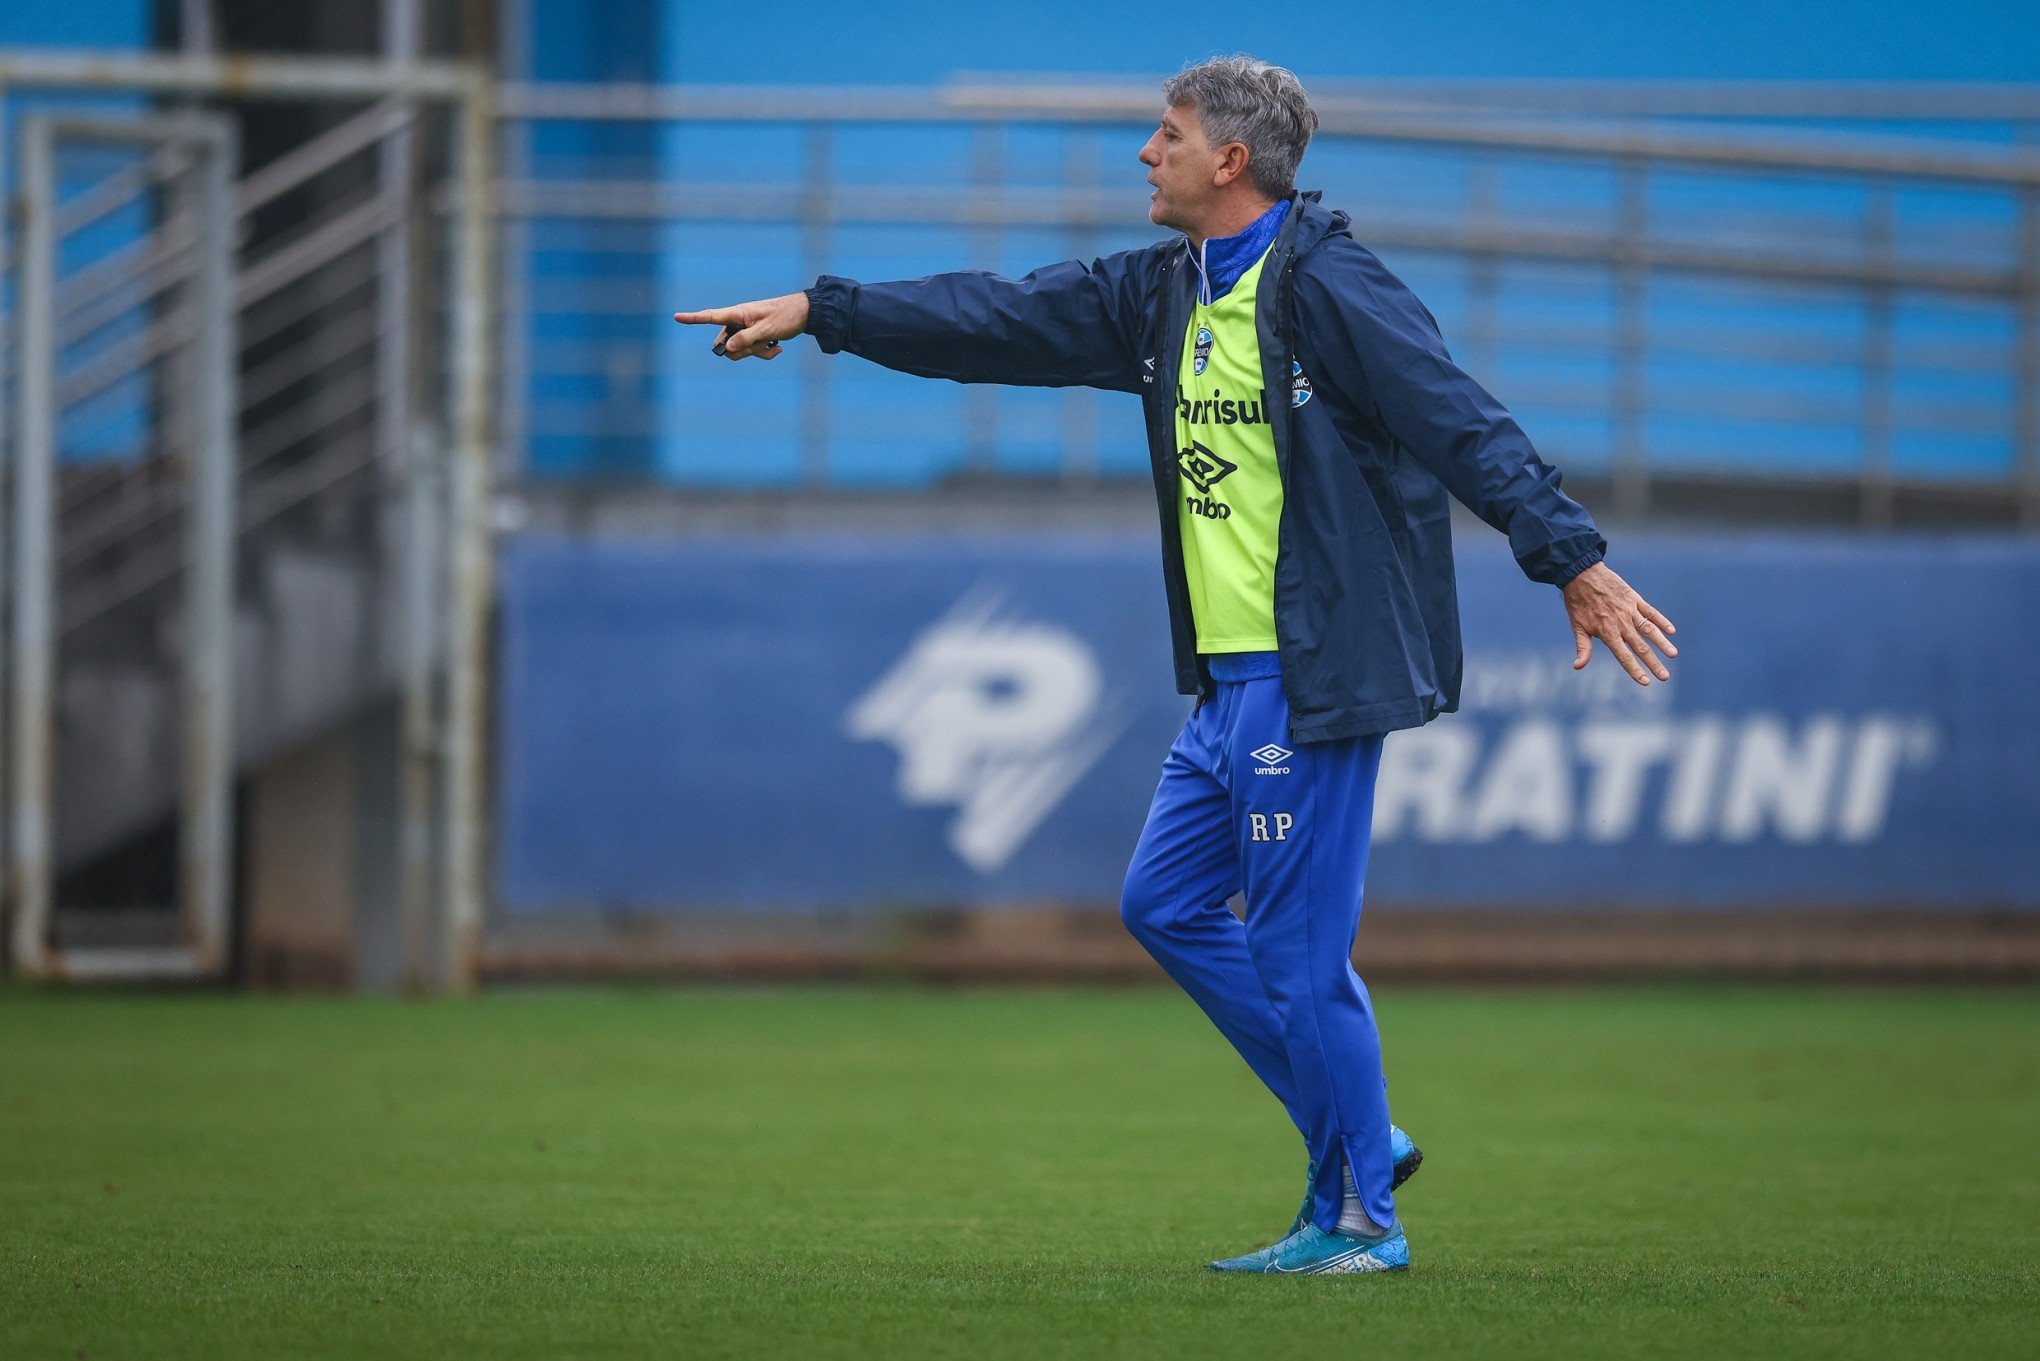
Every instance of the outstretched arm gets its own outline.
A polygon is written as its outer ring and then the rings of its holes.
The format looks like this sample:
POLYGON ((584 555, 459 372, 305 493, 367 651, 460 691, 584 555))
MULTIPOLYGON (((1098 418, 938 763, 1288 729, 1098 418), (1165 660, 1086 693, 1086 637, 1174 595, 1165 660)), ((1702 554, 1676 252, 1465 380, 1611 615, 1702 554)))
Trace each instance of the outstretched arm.
POLYGON ((1561 587, 1576 643, 1574 669, 1585 667, 1598 637, 1639 685, 1672 678, 1660 655, 1676 657, 1672 623, 1603 563, 1607 545, 1586 510, 1561 490, 1559 474, 1541 459, 1513 416, 1450 358, 1430 313, 1376 257, 1350 241, 1332 240, 1319 249, 1329 261, 1298 270, 1296 286, 1299 332, 1315 352, 1312 378, 1373 419, 1483 520, 1507 535, 1520 566, 1531 579, 1561 587))
POLYGON ((1085 263, 1074 260, 1043 268, 1017 280, 979 271, 954 272, 901 282, 864 283, 825 274, 805 292, 735 306, 674 314, 676 322, 723 326, 730 358, 773 357, 779 350, 768 343, 806 332, 826 354, 846 351, 899 371, 957 381, 1039 386, 1084 386, 1140 392, 1138 283, 1130 252, 1085 263))

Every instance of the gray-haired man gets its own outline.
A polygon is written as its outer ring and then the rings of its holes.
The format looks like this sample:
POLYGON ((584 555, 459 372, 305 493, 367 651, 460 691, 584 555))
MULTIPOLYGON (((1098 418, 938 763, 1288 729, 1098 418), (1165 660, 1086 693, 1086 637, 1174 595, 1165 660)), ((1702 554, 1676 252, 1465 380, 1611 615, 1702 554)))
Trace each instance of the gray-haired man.
POLYGON ((1195 65, 1167 83, 1162 123, 1139 153, 1153 191, 1150 219, 1183 235, 1124 255, 1047 267, 1016 281, 974 271, 878 285, 825 276, 803 293, 675 317, 719 326, 728 356, 775 358, 779 341, 801 333, 898 370, 968 382, 1096 386, 1141 396, 1158 502, 1178 689, 1199 699, 1169 754, 1121 895, 1126 925, 1198 1003, 1285 1106, 1308 1148, 1310 1185, 1293 1231, 1264 1250, 1212 1264, 1221 1271, 1318 1273, 1399 1270, 1410 1258, 1390 1192, 1415 1155, 1389 1121, 1372 1003, 1351 965, 1382 737, 1456 708, 1462 660, 1449 539, 1449 493, 1507 536, 1526 575, 1562 589, 1580 667, 1600 637, 1639 685, 1669 679, 1672 625, 1604 564, 1605 541, 1505 409, 1451 361, 1429 311, 1293 177, 1318 121, 1293 73, 1244 56, 1195 65), (1244 922, 1224 905, 1243 890, 1244 922))

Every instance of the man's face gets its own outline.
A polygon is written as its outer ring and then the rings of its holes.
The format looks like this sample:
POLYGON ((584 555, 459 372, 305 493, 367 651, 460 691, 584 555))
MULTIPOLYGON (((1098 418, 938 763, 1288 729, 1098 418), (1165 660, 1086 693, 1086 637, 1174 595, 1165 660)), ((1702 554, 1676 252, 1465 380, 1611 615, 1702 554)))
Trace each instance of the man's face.
POLYGON ((1195 107, 1183 106, 1166 111, 1156 131, 1142 149, 1139 158, 1150 170, 1147 180, 1155 189, 1150 206, 1150 220, 1158 225, 1188 232, 1205 219, 1219 191, 1213 181, 1222 149, 1209 146, 1195 107))

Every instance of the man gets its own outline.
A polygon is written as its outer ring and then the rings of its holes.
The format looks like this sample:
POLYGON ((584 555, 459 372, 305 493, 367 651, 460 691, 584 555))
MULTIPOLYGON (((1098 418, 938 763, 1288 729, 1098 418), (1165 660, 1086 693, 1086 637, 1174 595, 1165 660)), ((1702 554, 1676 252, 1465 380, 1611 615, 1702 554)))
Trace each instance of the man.
POLYGON ((1349 231, 1349 218, 1294 190, 1295 171, 1318 121, 1293 74, 1241 55, 1193 66, 1165 84, 1166 114, 1144 148, 1153 221, 1182 235, 1120 256, 1050 266, 1015 282, 977 271, 875 285, 825 275, 804 292, 674 318, 723 328, 716 349, 734 359, 777 357, 783 340, 808 332, 827 354, 846 350, 897 370, 967 382, 1095 386, 1141 395, 1158 501, 1178 689, 1199 699, 1171 751, 1125 882, 1121 911, 1130 930, 1195 1000, 1284 1105, 1309 1150, 1307 1196, 1291 1232, 1269 1248, 1211 1265, 1222 1272, 1355 1272, 1406 1268, 1410 1251, 1390 1193, 1421 1157, 1389 1120, 1378 1037, 1367 993, 1351 967, 1382 737, 1456 708, 1461 662, 1447 492, 1505 534, 1530 578, 1561 588, 1581 668, 1599 637, 1639 685, 1667 679, 1673 626, 1604 564, 1605 541, 1507 411, 1451 361, 1429 312, 1349 231), (1244 922, 1225 904, 1243 890, 1244 922))

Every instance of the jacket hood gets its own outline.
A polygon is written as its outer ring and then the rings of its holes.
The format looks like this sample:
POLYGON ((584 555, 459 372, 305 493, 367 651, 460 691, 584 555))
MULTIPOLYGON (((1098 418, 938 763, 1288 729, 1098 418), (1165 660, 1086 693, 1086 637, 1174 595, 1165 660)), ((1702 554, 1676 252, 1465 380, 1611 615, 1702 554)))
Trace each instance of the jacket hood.
POLYGON ((1351 219, 1345 211, 1327 208, 1321 202, 1322 190, 1296 191, 1291 196, 1293 222, 1292 254, 1300 257, 1329 236, 1350 236, 1351 219))

